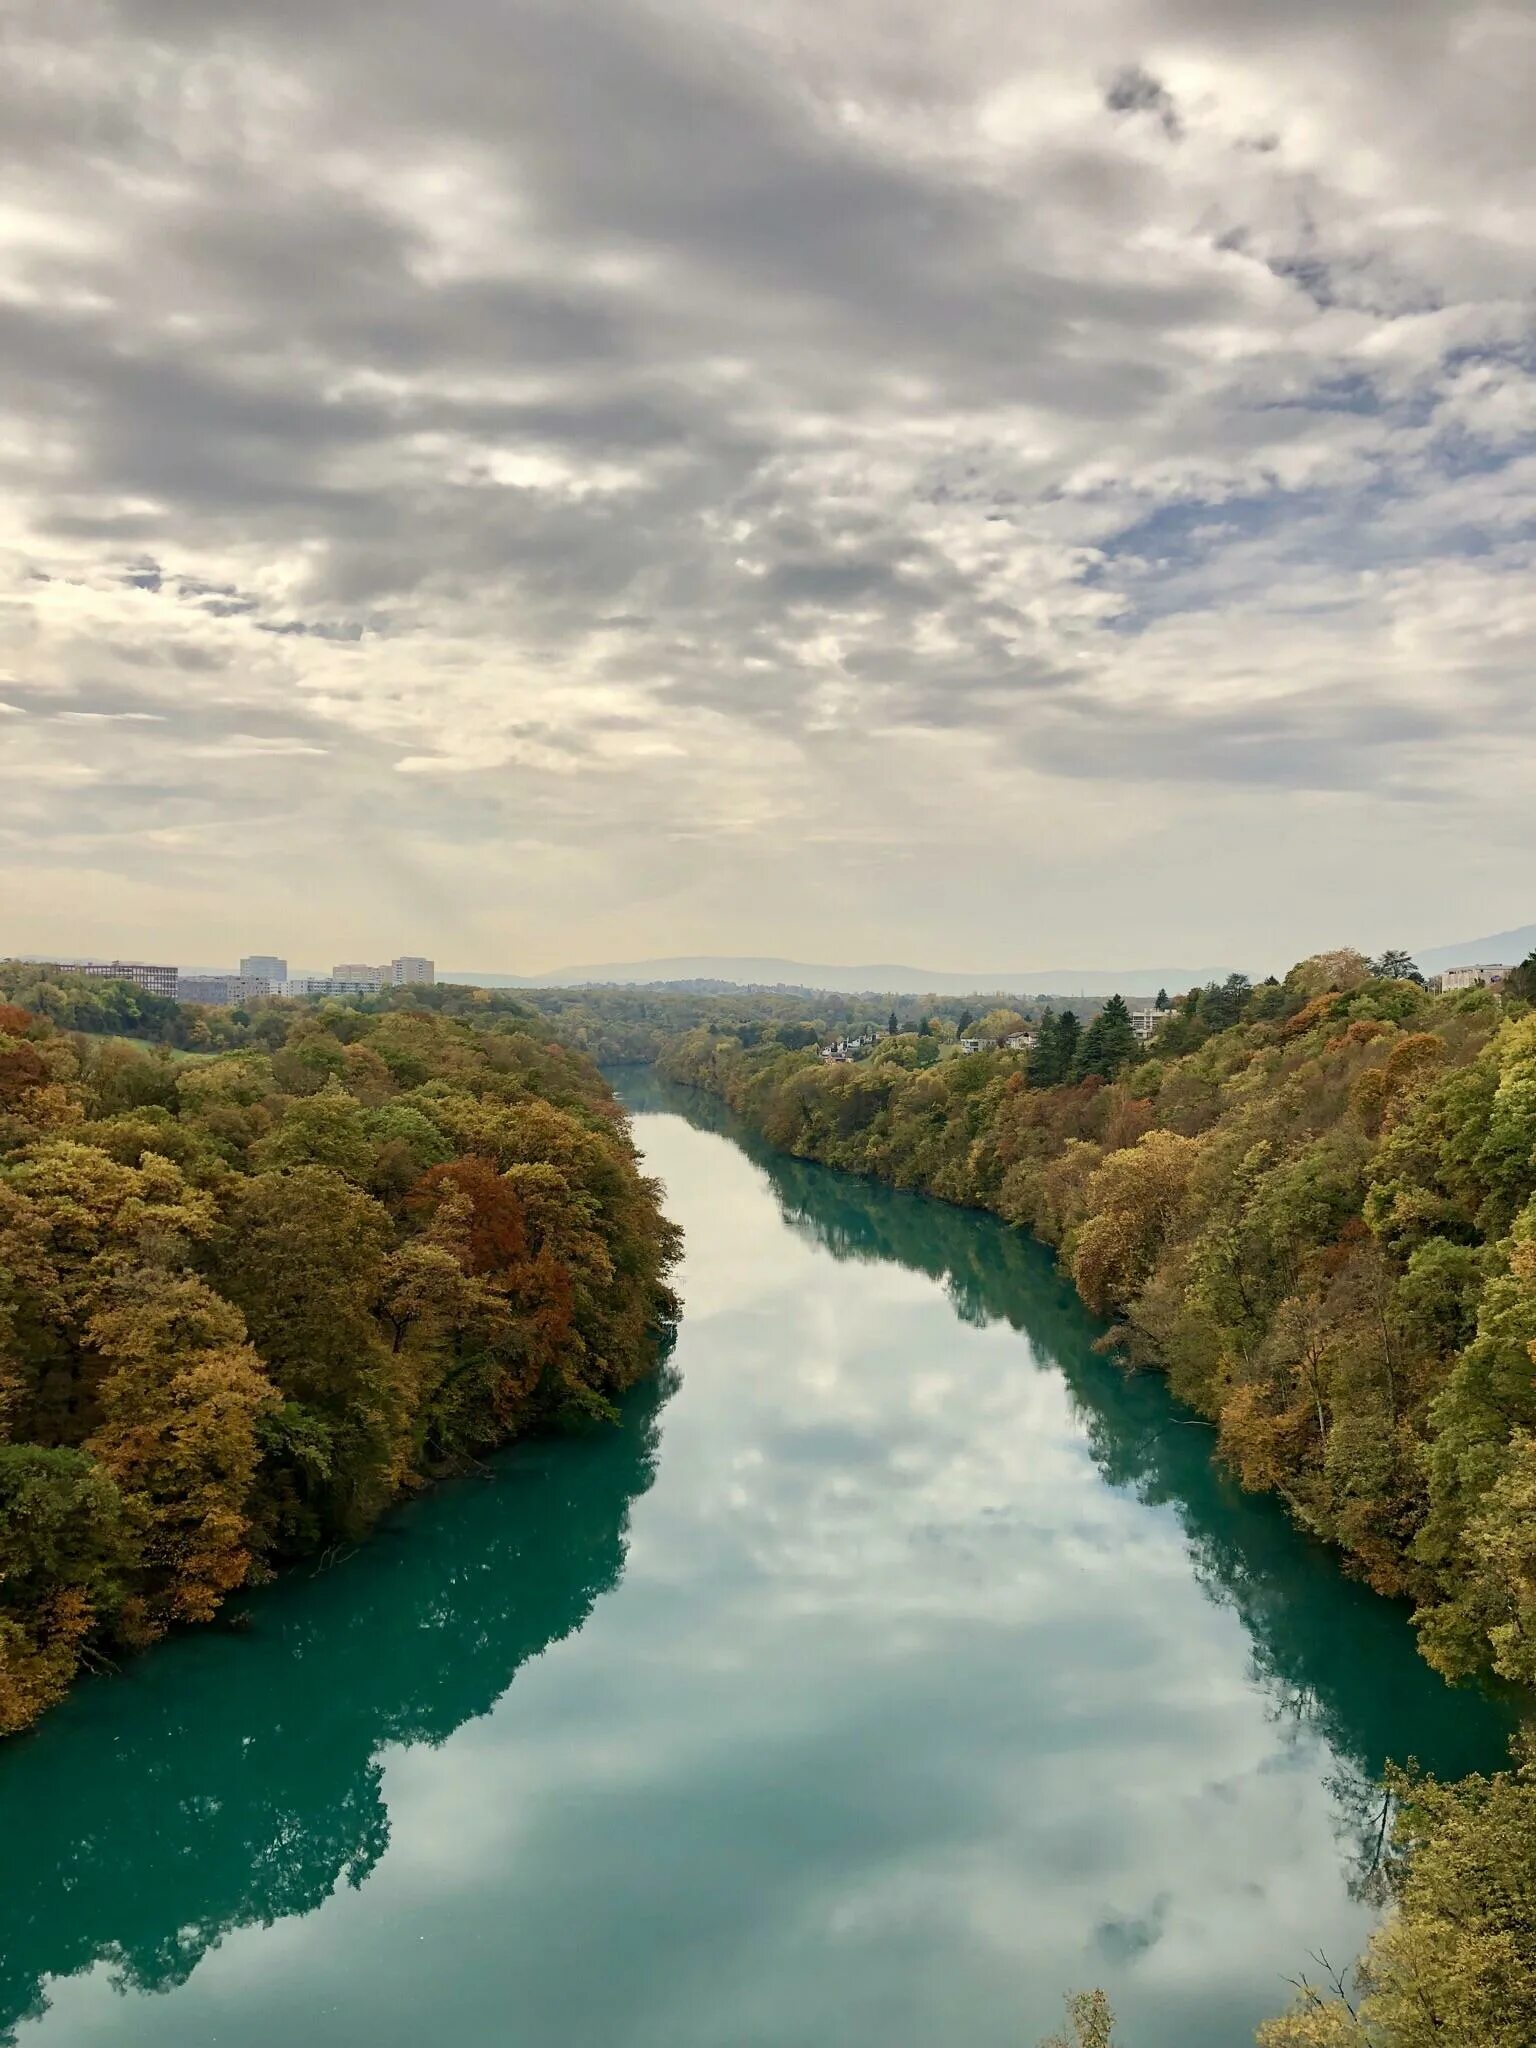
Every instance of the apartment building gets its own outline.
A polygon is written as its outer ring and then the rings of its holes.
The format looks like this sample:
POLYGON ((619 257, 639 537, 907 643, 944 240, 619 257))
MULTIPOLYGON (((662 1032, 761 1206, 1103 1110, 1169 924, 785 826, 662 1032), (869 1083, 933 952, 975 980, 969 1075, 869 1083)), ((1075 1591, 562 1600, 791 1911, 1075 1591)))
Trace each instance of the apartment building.
POLYGON ((311 996, 377 994, 381 985, 377 969, 367 968, 359 974, 337 971, 329 976, 307 976, 291 977, 283 984, 283 993, 289 996, 311 996))
POLYGON ((400 956, 391 962, 387 971, 387 980, 394 986, 417 985, 435 986, 435 964, 433 960, 420 956, 400 956))
POLYGON ((135 962, 116 961, 102 962, 91 961, 74 963, 54 963, 60 972, 85 975, 95 978, 124 981, 153 995, 176 999, 178 995, 179 972, 176 966, 135 962))
POLYGON ((257 978, 265 979, 269 985, 269 991, 278 988, 288 980, 288 964, 286 959, 280 956, 253 955, 242 957, 239 967, 239 977, 250 979, 257 978))
POLYGON ((270 995, 273 991, 273 981, 266 975, 242 974, 180 975, 178 995, 180 1001, 223 1006, 236 1004, 270 995))
POLYGON ((385 964, 376 966, 368 963, 339 963, 333 966, 332 977, 361 983, 371 982, 375 988, 435 983, 435 963, 424 956, 400 956, 385 964))

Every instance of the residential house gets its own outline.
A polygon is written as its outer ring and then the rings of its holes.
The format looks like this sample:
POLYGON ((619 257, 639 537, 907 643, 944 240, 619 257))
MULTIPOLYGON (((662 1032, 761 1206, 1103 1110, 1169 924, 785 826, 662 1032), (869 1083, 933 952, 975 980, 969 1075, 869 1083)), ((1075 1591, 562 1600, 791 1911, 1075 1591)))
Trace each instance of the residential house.
POLYGON ((1152 1002, 1141 1004, 1127 1004, 1133 1033, 1138 1043, 1147 1044, 1152 1041, 1163 1020, 1171 1012, 1158 1010, 1152 1002))

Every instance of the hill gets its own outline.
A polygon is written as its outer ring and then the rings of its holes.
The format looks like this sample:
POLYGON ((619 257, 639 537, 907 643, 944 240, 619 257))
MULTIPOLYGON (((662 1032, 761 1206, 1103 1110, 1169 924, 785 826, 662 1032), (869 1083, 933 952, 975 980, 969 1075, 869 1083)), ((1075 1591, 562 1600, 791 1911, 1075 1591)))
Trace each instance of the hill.
POLYGON ((1536 923, 1480 938, 1422 950, 1416 955, 1418 963, 1425 973, 1440 973, 1457 966, 1491 962, 1503 962, 1511 965, 1520 964, 1536 947, 1536 923))
POLYGON ((821 965, 777 957, 677 956, 631 962, 573 966, 532 977, 445 969, 443 980, 489 987, 575 987, 587 985, 660 985, 684 982, 743 987, 794 987, 821 991, 964 995, 990 993, 1106 996, 1117 991, 1129 995, 1155 995, 1160 988, 1178 991, 1226 977, 1231 967, 1149 967, 1133 970, 1059 968, 996 969, 950 972, 898 964, 821 965))

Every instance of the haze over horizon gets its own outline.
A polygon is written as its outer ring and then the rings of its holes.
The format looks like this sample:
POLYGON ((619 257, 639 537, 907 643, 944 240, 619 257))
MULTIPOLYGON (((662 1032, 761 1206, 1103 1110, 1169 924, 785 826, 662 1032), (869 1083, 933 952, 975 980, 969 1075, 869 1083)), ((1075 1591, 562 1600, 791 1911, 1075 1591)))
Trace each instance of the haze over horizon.
MULTIPOLYGON (((842 992, 965 994, 975 992, 1101 996, 1116 992, 1131 996, 1178 992, 1224 979, 1235 970, 1255 980, 1279 974, 1293 962, 1232 953, 1215 963, 1078 963, 1063 967, 1021 962, 954 968, 912 963, 810 962, 792 957, 732 954, 665 956, 619 962, 577 963, 569 960, 541 970, 523 971, 434 962, 437 981, 505 988, 547 988, 602 984, 647 986, 716 980, 741 986, 800 987, 842 992)), ((1453 966, 1496 960, 1515 965, 1536 952, 1536 922, 1520 927, 1431 946, 1410 946, 1410 954, 1425 974, 1437 974, 1453 966)), ((309 959, 284 956, 289 974, 328 974, 348 947, 333 934, 330 946, 309 959)), ((174 961, 184 974, 229 972, 235 956, 227 947, 218 958, 174 961)), ((54 956, 62 962, 101 956, 74 955, 61 948, 54 956)), ((5 933, 0 929, 0 959, 6 955, 5 933)), ((267 950, 282 956, 283 948, 275 943, 267 950)))
POLYGON ((528 0, 195 8, 183 0, 16 0, 0 97, 11 148, 0 234, 0 872, 0 949, 222 960, 271 940, 297 960, 424 951, 524 971, 550 963, 715 954, 931 964, 1260 960, 1512 928, 1527 919, 1535 775, 1536 191, 1527 130, 1536 20, 1495 4, 1098 0, 1057 15, 979 0, 935 11, 908 0, 630 0, 578 8, 528 0))

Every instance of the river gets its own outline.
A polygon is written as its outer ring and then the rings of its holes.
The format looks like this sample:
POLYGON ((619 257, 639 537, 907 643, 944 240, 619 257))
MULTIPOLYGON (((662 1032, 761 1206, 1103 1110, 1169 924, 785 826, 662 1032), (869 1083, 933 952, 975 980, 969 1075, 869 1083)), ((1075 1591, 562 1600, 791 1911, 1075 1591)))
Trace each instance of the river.
POLYGON ((0 1750, 0 2040, 42 2048, 1033 2048, 1071 1987, 1103 1983, 1119 2007, 1126 2048, 1243 2048, 1315 1951, 1345 1960, 1367 1935, 1383 1760, 1410 1755, 1447 1774, 1498 1765, 1512 1724, 1494 1702, 1445 1689, 1416 1657, 1404 1613, 1351 1584, 1268 1503, 1242 1496, 1212 1468, 1209 1437, 1151 1377, 1128 1377, 1091 1348, 1097 1329, 1042 1251, 990 1220, 768 1155, 707 1100, 625 1076, 642 1146, 687 1234, 685 1317, 669 1367, 606 1434, 520 1449, 411 1505, 356 1555, 247 1597, 238 1628, 187 1636, 80 1690, 35 1733, 0 1750))

